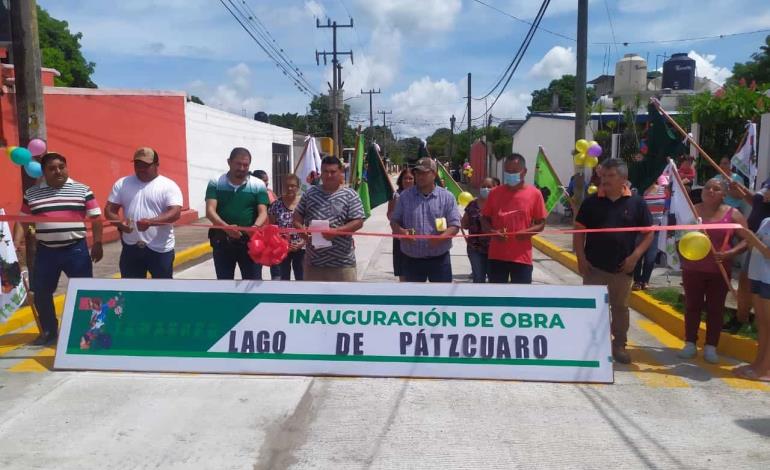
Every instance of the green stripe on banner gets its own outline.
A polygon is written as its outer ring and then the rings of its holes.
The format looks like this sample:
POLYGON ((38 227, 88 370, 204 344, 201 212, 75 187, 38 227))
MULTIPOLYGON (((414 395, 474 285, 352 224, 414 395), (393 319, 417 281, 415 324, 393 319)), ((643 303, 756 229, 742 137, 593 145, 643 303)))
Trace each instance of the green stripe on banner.
MULTIPOLYGON (((341 362, 367 362, 390 363, 430 363, 453 364, 507 365, 561 367, 596 368, 601 367, 598 361, 551 359, 504 359, 482 358, 442 357, 418 356, 338 355, 316 354, 286 353, 276 354, 254 353, 200 352, 192 351, 175 351, 172 355, 167 351, 127 350, 120 351, 108 350, 100 350, 96 355, 113 356, 133 356, 213 358, 272 360, 322 361, 341 362)), ((94 355, 88 351, 68 350, 68 354, 94 355)))

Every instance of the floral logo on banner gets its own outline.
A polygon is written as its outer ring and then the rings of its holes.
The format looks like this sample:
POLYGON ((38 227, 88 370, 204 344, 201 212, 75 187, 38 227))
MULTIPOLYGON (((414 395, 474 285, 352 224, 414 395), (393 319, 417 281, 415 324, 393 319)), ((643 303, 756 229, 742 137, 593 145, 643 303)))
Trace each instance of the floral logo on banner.
MULTIPOLYGON (((26 298, 26 289, 23 282, 21 266, 17 258, 9 224, 6 221, 0 222, 0 322, 4 321, 23 304, 26 298)), ((5 215, 4 210, 0 208, 0 215, 5 215)))

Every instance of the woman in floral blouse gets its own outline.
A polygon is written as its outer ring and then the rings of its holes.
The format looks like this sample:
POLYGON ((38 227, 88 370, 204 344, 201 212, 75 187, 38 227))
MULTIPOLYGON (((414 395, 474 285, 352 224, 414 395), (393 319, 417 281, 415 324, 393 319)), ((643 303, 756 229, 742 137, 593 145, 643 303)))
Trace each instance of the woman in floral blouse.
MULTIPOLYGON (((276 224, 281 228, 293 228, 293 218, 294 210, 300 199, 299 193, 300 181, 296 175, 292 174, 285 175, 283 195, 270 204, 268 211, 268 215, 272 224, 276 224)), ((292 233, 288 235, 283 235, 289 240, 289 251, 287 256, 280 265, 280 280, 290 280, 293 268, 295 280, 303 280, 303 263, 305 252, 305 241, 298 233, 292 233)))

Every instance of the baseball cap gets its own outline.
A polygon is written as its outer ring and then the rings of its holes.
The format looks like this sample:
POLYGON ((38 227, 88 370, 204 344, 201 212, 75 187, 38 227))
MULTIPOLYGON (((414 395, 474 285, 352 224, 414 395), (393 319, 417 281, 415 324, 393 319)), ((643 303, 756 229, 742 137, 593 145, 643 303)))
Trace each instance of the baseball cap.
POLYGON ((141 147, 135 151, 133 159, 135 161, 139 161, 143 162, 147 164, 151 164, 155 163, 157 154, 152 148, 148 147, 141 147))
POLYGON ((437 172, 437 167, 435 161, 428 157, 425 157, 418 160, 414 168, 415 171, 432 171, 437 172))

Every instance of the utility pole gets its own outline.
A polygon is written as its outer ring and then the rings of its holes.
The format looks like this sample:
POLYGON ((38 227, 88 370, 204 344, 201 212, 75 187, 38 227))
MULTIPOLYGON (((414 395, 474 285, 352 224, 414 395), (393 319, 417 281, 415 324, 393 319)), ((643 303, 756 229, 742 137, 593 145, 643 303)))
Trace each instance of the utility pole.
POLYGON ((370 89, 369 91, 365 91, 361 90, 361 94, 369 94, 370 122, 370 141, 372 142, 374 141, 373 116, 373 98, 372 98, 374 94, 380 94, 381 90, 379 89, 375 91, 374 89, 370 89))
POLYGON ((450 162, 452 162, 453 154, 453 147, 454 131, 455 127, 456 119, 454 115, 452 115, 450 119, 450 133, 449 152, 450 162))
MULTIPOLYGON (((577 49, 576 53, 577 59, 575 93, 575 141, 585 138, 586 116, 586 90, 587 56, 588 16, 588 0, 578 0, 577 31, 577 49)), ((585 183, 584 179, 583 168, 575 167, 574 193, 577 207, 581 205, 583 200, 585 183)))
POLYGON ((382 115, 383 119, 383 134, 382 147, 383 155, 385 148, 385 144, 387 136, 386 115, 391 114, 392 114, 392 111, 378 111, 377 113, 382 115))
POLYGON ((330 104, 329 108, 332 115, 332 121, 335 155, 339 158, 341 154, 342 139, 343 131, 340 120, 341 114, 344 109, 343 100, 343 87, 344 83, 341 79, 341 73, 342 67, 339 62, 338 56, 343 55, 349 55, 353 64, 353 55, 352 51, 341 52, 337 50, 337 28, 353 28, 353 20, 351 17, 349 24, 342 24, 338 25, 336 21, 332 22, 331 19, 327 19, 327 25, 322 25, 317 17, 316 22, 316 28, 328 28, 332 29, 333 37, 333 50, 331 53, 326 51, 320 52, 316 51, 316 61, 319 66, 321 55, 326 66, 328 54, 332 56, 332 84, 328 84, 330 89, 330 94, 329 96, 330 104))
MULTIPOLYGON (((41 72, 41 55, 39 44, 36 4, 35 0, 10 2, 10 15, 13 45, 12 50, 15 80, 14 84, 19 141, 18 145, 25 148, 31 139, 37 138, 47 140, 41 72)), ((27 233, 25 237, 27 265, 31 272, 34 262, 35 246, 31 234, 27 233)), ((22 167, 21 171, 22 193, 35 184, 35 180, 29 177, 22 167)))
POLYGON ((471 128, 471 107, 472 98, 471 93, 471 73, 467 73, 467 127, 469 143, 468 156, 469 161, 470 159, 470 150, 472 146, 473 142, 471 128))

